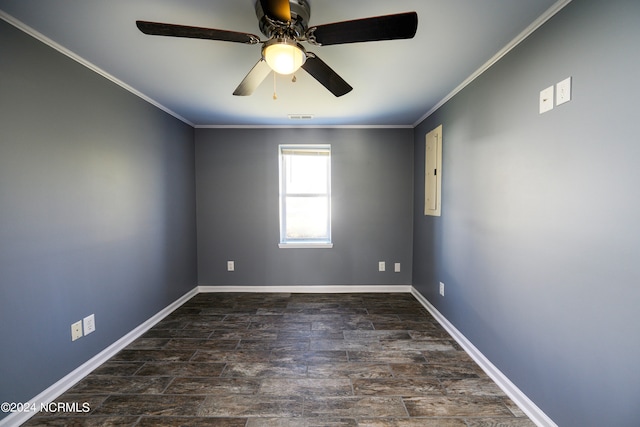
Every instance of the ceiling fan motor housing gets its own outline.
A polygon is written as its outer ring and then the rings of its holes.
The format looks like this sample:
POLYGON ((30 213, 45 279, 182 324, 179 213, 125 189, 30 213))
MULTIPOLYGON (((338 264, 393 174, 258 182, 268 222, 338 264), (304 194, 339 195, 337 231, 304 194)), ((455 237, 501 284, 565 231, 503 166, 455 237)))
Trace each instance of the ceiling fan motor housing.
POLYGON ((278 23, 268 18, 264 12, 260 0, 257 0, 255 6, 256 15, 258 19, 260 31, 266 36, 270 38, 274 36, 288 36, 295 39, 301 37, 303 37, 308 27, 310 16, 310 5, 308 0, 289 0, 291 16, 291 22, 287 25, 282 24, 284 25, 277 25, 278 23))

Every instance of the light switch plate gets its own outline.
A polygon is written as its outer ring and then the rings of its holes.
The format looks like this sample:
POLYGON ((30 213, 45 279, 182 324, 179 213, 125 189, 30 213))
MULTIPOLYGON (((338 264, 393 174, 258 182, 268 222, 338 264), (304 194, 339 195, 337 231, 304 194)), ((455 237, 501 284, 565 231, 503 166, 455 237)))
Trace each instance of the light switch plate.
POLYGON ((560 82, 556 85, 556 105, 560 105, 565 103, 571 100, 571 77, 568 78, 560 82))
POLYGON ((539 107, 539 113, 542 114, 551 110, 554 108, 554 86, 550 86, 540 92, 539 107))

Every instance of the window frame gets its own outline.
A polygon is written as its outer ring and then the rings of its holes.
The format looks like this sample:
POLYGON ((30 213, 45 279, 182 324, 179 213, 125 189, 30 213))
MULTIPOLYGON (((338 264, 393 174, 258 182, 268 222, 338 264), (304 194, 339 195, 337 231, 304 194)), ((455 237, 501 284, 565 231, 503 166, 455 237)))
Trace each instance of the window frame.
POLYGON ((332 229, 331 206, 331 144, 279 144, 278 149, 279 179, 279 217, 280 235, 279 248, 333 248, 331 227, 332 229), (297 196, 308 197, 327 197, 327 235, 320 238, 288 238, 286 234, 287 232, 286 216, 287 208, 287 196, 295 195, 298 193, 287 193, 286 184, 287 172, 284 159, 286 151, 292 151, 311 152, 315 151, 328 152, 326 193, 301 193, 297 196))

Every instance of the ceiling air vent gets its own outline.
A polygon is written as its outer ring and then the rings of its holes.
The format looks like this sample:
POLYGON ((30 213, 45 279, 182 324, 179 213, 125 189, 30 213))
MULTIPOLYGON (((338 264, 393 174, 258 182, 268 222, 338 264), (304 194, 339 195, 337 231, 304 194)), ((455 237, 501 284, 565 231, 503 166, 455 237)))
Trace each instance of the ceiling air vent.
POLYGON ((288 117, 289 119, 294 120, 310 120, 314 118, 314 115, 310 114, 289 114, 288 117))

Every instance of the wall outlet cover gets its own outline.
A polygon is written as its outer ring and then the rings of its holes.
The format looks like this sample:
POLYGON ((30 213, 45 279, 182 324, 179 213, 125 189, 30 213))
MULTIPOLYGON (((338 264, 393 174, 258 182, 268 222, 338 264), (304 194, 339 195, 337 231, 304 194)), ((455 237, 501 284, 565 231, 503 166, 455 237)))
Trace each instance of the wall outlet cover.
POLYGON ((439 292, 441 296, 444 296, 444 291, 445 287, 444 283, 440 282, 439 285, 439 292))
POLYGON ((385 261, 380 261, 379 260, 378 269, 380 272, 384 272, 386 270, 386 266, 385 261))
POLYGON ((401 272, 401 263, 398 262, 394 264, 394 272, 399 273, 397 272, 401 272))
POLYGON ((560 82, 556 85, 556 105, 560 105, 565 103, 571 100, 571 77, 568 78, 560 82))
POLYGON ((227 261, 227 271, 235 271, 235 262, 233 261, 227 261))
POLYGON ((87 335, 95 331, 95 318, 94 314, 91 314, 83 319, 84 336, 85 335, 87 335))

